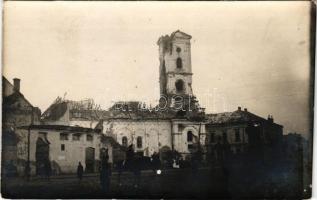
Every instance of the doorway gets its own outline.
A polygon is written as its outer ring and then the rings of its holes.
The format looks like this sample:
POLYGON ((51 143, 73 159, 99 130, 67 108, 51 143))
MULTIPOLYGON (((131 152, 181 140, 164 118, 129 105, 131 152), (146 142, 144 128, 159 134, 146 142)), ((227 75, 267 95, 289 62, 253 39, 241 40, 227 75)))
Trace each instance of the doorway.
POLYGON ((85 171, 89 173, 90 173, 94 172, 95 160, 95 149, 91 147, 87 147, 85 153, 85 161, 86 167, 85 171))
POLYGON ((42 176, 44 176, 47 171, 47 169, 46 169, 49 164, 49 142, 44 140, 43 138, 38 138, 36 144, 36 174, 42 176))

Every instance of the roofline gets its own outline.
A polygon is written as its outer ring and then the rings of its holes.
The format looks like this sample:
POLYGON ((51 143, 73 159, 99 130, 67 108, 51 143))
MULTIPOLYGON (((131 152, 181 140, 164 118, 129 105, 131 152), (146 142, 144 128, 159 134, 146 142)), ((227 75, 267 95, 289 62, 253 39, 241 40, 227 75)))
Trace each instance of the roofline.
MULTIPOLYGON (((210 122, 206 123, 207 127, 208 125, 211 126, 216 126, 231 125, 244 124, 248 124, 250 122, 261 122, 266 121, 264 122, 268 123, 268 121, 264 119, 265 120, 261 120, 247 121, 238 121, 230 122, 218 123, 214 123, 210 122)), ((283 125, 278 124, 273 122, 272 124, 276 126, 278 126, 282 128, 283 128, 283 125)))
MULTIPOLYGON (((242 110, 239 112, 246 112, 246 113, 254 116, 260 119, 261 119, 262 122, 263 121, 268 122, 268 119, 262 117, 248 111, 242 111, 242 110)), ((209 116, 213 115, 216 115, 226 113, 232 113, 237 111, 239 110, 234 110, 236 111, 229 112, 213 113, 211 113, 205 114, 208 121, 208 114, 209 116)), ((283 125, 278 124, 274 122, 272 122, 272 124, 279 126, 283 128, 283 125)), ((254 120, 254 122, 256 122, 260 121, 260 120, 254 120)), ((217 124, 226 124, 224 123, 214 123, 217 124)), ((231 123, 235 123, 233 122, 228 122, 231 123)))
MULTIPOLYGON (((38 108, 39 110, 39 107, 33 106, 34 105, 30 103, 20 91, 16 92, 17 91, 14 92, 10 95, 6 97, 8 97, 14 94, 15 93, 16 93, 20 94, 23 98, 30 106, 34 108, 38 108)), ((2 74, 2 78, 6 80, 13 88, 15 86, 3 75, 2 74)), ((3 82, 2 83, 3 85, 3 82)))
POLYGON ((2 74, 2 78, 7 81, 7 82, 13 86, 13 84, 3 75, 2 74))
POLYGON ((192 36, 182 31, 178 30, 174 31, 170 36, 172 38, 174 38, 175 34, 178 32, 185 35, 185 36, 189 37, 190 40, 192 37, 192 36))
POLYGON ((90 128, 78 127, 74 126, 58 125, 31 125, 29 126, 21 126, 16 128, 21 129, 26 129, 24 130, 32 129, 30 130, 34 129, 43 130, 52 130, 63 131, 67 131, 82 132, 95 133, 99 134, 100 132, 100 130, 98 130, 90 128))
POLYGON ((102 119, 105 121, 114 120, 119 120, 134 121, 146 120, 149 121, 159 121, 157 120, 164 121, 170 121, 170 118, 135 118, 137 119, 129 118, 125 118, 122 117, 118 118, 106 118, 102 119))

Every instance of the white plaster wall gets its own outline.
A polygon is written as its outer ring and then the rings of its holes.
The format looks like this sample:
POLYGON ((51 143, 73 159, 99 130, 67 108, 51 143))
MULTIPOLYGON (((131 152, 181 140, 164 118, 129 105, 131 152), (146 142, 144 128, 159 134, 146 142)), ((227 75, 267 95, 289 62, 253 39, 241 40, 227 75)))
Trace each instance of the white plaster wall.
MULTIPOLYGON (((30 161, 35 163, 36 159, 35 157, 36 151, 36 142, 39 136, 39 132, 47 132, 47 139, 50 143, 49 148, 49 158, 52 164, 53 169, 55 162, 60 168, 62 173, 76 173, 77 169, 78 162, 81 162, 85 169, 85 150, 87 147, 91 147, 95 149, 95 161, 98 161, 99 159, 100 148, 104 147, 108 148, 109 156, 109 161, 111 164, 113 160, 112 155, 112 147, 108 144, 100 144, 100 135, 95 133, 93 135, 93 141, 87 141, 86 138, 87 133, 82 133, 79 141, 73 140, 72 136, 73 132, 69 133, 68 140, 60 140, 60 133, 64 131, 42 130, 32 130, 30 136, 30 161), (61 151, 61 144, 65 144, 65 151, 61 151)), ((18 134, 22 136, 23 139, 18 143, 18 158, 21 159, 27 160, 27 130, 22 129, 17 131, 18 134)), ((31 166, 31 173, 35 175, 35 166, 31 166)), ((24 166, 20 170, 20 174, 23 174, 24 166)))
POLYGON ((86 128, 93 128, 91 129, 95 128, 98 123, 98 121, 87 120, 83 121, 85 120, 70 120, 69 123, 70 126, 78 126, 86 128))
POLYGON ((155 150, 157 153, 162 146, 167 146, 171 148, 171 125, 170 121, 166 120, 144 120, 140 121, 124 120, 117 120, 110 122, 104 122, 104 134, 108 130, 115 138, 119 144, 122 144, 122 138, 125 136, 128 140, 128 145, 133 144, 135 151, 144 151, 144 156, 151 156, 155 150), (142 144, 143 142, 142 148, 137 148, 137 137, 142 137, 142 144))

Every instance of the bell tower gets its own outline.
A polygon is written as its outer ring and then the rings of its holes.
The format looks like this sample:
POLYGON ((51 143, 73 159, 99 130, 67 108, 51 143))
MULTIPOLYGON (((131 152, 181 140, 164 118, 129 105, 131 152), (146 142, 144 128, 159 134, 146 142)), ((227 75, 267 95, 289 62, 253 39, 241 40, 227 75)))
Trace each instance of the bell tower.
POLYGON ((169 99, 173 96, 193 96, 192 85, 192 79, 191 56, 191 49, 190 42, 191 36, 178 30, 169 35, 161 36, 157 43, 159 46, 159 54, 160 68, 159 66, 160 74, 160 94, 165 96, 169 99))

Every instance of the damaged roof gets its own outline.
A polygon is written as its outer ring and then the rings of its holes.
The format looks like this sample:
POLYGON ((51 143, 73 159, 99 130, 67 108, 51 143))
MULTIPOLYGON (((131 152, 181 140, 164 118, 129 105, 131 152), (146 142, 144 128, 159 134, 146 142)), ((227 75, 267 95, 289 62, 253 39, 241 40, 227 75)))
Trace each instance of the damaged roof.
MULTIPOLYGON (((206 114, 206 118, 209 124, 215 125, 220 124, 237 123, 256 122, 265 121, 269 121, 266 119, 249 112, 246 110, 243 111, 240 109, 237 110, 232 112, 227 112, 212 114, 206 114)), ((278 124, 274 123, 273 124, 280 126, 282 126, 278 124)))
POLYGON ((99 133, 100 131, 90 128, 86 128, 77 126, 73 126, 57 125, 31 125, 29 126, 21 126, 17 128, 22 129, 30 129, 47 130, 67 131, 72 132, 84 132, 95 133, 99 133))
POLYGON ((169 119, 175 117, 175 113, 173 113, 170 111, 164 111, 156 110, 156 108, 148 107, 143 102, 133 101, 119 101, 121 102, 116 102, 109 110, 109 111, 108 115, 103 118, 106 119, 136 119, 134 120, 143 119, 169 119))
POLYGON ((74 101, 66 100, 58 99, 44 112, 42 116, 42 120, 46 121, 55 121, 60 119, 64 116, 67 116, 65 112, 69 112, 69 120, 88 120, 97 121, 103 119, 139 119, 167 119, 175 117, 175 112, 167 111, 155 111, 155 108, 146 108, 145 104, 141 102, 135 101, 123 101, 117 102, 107 110, 103 110, 99 108, 92 108, 85 106, 81 106, 81 104, 74 101))
POLYGON ((161 42, 169 42, 173 40, 175 38, 180 38, 191 39, 192 37, 192 36, 183 32, 179 30, 176 31, 172 32, 174 33, 171 33, 170 37, 169 35, 162 36, 158 39, 157 44, 159 44, 161 42))

